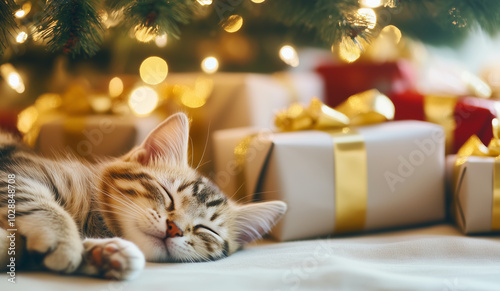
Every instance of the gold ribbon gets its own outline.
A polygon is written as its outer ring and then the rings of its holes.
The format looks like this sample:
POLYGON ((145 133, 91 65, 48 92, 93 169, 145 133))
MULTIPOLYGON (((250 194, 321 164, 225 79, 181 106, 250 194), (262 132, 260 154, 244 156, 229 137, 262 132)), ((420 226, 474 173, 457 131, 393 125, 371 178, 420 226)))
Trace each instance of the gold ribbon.
POLYGON ((451 153, 453 149, 454 131, 456 127, 456 122, 454 116, 454 112, 457 101, 458 103, 458 98, 454 96, 446 96, 428 95, 424 95, 424 108, 425 120, 442 126, 445 132, 446 141, 445 148, 447 153, 451 153))
MULTIPOLYGON (((362 136, 349 126, 374 124, 394 119, 395 107, 390 99, 376 90, 370 90, 352 96, 334 109, 325 105, 317 97, 312 100, 308 107, 295 103, 275 116, 275 124, 280 131, 320 130, 328 133, 332 137, 335 162, 335 233, 353 232, 364 229, 366 217, 367 197, 367 161, 365 144, 362 136)), ((235 158, 240 168, 238 181, 244 181, 244 165, 247 152, 254 137, 250 136, 242 140, 235 149, 235 158)), ((243 198, 247 195, 243 192, 243 198)))
MULTIPOLYGON (((492 227, 492 231, 500 231, 500 137, 500 125, 499 120, 495 118, 492 120, 493 130, 493 137, 488 146, 484 145, 480 139, 475 135, 471 136, 459 150, 457 154, 458 156, 455 166, 455 177, 457 177, 457 173, 459 168, 470 156, 491 157, 495 158, 493 169, 493 182, 492 205, 492 219, 491 223, 492 227)), ((458 197, 458 191, 455 191, 455 201, 458 197)))

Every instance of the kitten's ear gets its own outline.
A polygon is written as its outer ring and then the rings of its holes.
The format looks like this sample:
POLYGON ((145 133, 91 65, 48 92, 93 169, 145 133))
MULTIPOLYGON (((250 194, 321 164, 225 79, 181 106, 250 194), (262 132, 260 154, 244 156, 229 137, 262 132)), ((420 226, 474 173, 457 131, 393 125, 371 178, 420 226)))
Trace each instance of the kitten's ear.
POLYGON ((189 129, 189 121, 187 116, 183 113, 176 113, 164 121, 152 131, 141 145, 133 150, 125 156, 125 160, 135 160, 142 164, 147 165, 152 161, 163 160, 181 166, 187 165, 187 164, 189 129))
POLYGON ((287 210, 287 204, 281 201, 271 201, 267 202, 253 203, 241 206, 236 217, 237 231, 238 231, 237 240, 241 245, 248 243, 260 238, 271 229, 287 210))

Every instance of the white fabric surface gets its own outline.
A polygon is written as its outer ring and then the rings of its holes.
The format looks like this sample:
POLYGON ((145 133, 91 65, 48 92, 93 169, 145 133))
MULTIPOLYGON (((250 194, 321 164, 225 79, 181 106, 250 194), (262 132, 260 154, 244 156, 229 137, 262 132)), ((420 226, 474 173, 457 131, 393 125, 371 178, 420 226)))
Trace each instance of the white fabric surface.
POLYGON ((111 291, 126 290, 256 290, 433 290, 445 291, 500 290, 500 235, 470 237, 462 235, 454 226, 443 224, 414 229, 336 238, 281 243, 262 241, 234 254, 228 258, 214 262, 182 264, 158 264, 148 263, 146 268, 140 276, 132 281, 120 282, 112 282, 98 279, 69 276, 61 276, 45 273, 17 273, 17 284, 8 283, 6 274, 0 275, 0 290, 107 290, 111 291))

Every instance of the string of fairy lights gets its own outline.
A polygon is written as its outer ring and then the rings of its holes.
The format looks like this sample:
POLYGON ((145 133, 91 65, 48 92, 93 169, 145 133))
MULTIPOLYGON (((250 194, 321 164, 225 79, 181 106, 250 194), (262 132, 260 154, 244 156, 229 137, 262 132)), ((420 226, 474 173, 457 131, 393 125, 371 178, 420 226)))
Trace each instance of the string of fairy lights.
MULTIPOLYGON (((152 113, 161 102, 164 94, 158 94, 158 91, 168 91, 178 96, 184 106, 196 108, 204 105, 213 86, 212 81, 205 76, 216 73, 219 69, 219 58, 214 55, 206 55, 200 63, 200 69, 206 75, 197 79, 193 86, 172 85, 166 89, 165 80, 169 72, 167 61, 157 56, 148 57, 142 62, 139 68, 139 74, 141 81, 136 84, 133 90, 127 92, 129 109, 138 116, 146 116, 152 113)), ((361 43, 346 36, 339 44, 334 44, 331 48, 333 55, 338 56, 339 60, 349 63, 357 61, 365 50, 361 43)), ((359 0, 360 5, 356 15, 360 23, 370 31, 377 26, 377 16, 374 8, 386 5, 393 0, 359 0)), ((111 105, 112 98, 123 97, 124 91, 124 85, 119 76, 110 79, 108 96, 95 104, 98 112, 106 112, 111 105)), ((11 64, 7 63, 0 66, 0 73, 2 77, 15 92, 22 93, 26 90, 21 76, 11 64)), ((148 28, 137 28, 130 32, 130 36, 141 42, 154 42, 160 49, 168 45, 168 36, 165 34, 157 36, 148 28)), ((284 44, 277 52, 278 57, 286 64, 292 67, 296 67, 300 64, 298 52, 292 44, 284 44)), ((231 15, 221 24, 221 28, 228 33, 237 33, 244 26, 244 18, 239 15, 231 15)), ((389 35, 392 43, 397 44, 401 38, 401 31, 393 25, 388 25, 381 30, 378 37, 387 39, 389 35)), ((117 25, 120 21, 120 15, 101 11, 100 15, 104 26, 109 28, 117 25)), ((31 9, 31 2, 25 2, 19 10, 15 12, 15 16, 20 19, 29 14, 31 9)), ((23 29, 17 34, 16 41, 20 44, 24 43, 30 36, 27 29, 23 29)), ((196 0, 201 6, 209 6, 213 4, 211 0, 196 0)), ((33 41, 43 41, 36 37, 34 30, 31 34, 33 41)), ((265 0, 250 0, 257 4, 265 2, 265 0)))

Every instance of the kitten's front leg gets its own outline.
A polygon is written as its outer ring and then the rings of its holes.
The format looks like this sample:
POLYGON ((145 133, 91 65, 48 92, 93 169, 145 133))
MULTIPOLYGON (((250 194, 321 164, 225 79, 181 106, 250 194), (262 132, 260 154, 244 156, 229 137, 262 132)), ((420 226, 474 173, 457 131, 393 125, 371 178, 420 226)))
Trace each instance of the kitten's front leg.
POLYGON ((110 279, 126 280, 137 276, 143 270, 145 263, 145 258, 143 254, 136 245, 131 242, 115 237, 116 238, 96 239, 85 239, 83 243, 85 251, 83 260, 78 272, 87 275, 102 277, 110 279))
POLYGON ((80 265, 82 260, 83 246, 77 227, 71 216, 59 205, 50 201, 43 201, 35 204, 29 203, 20 204, 16 213, 16 222, 20 234, 26 237, 26 248, 29 253, 38 253, 43 255, 43 265, 50 270, 58 272, 69 273, 73 273, 80 265))

